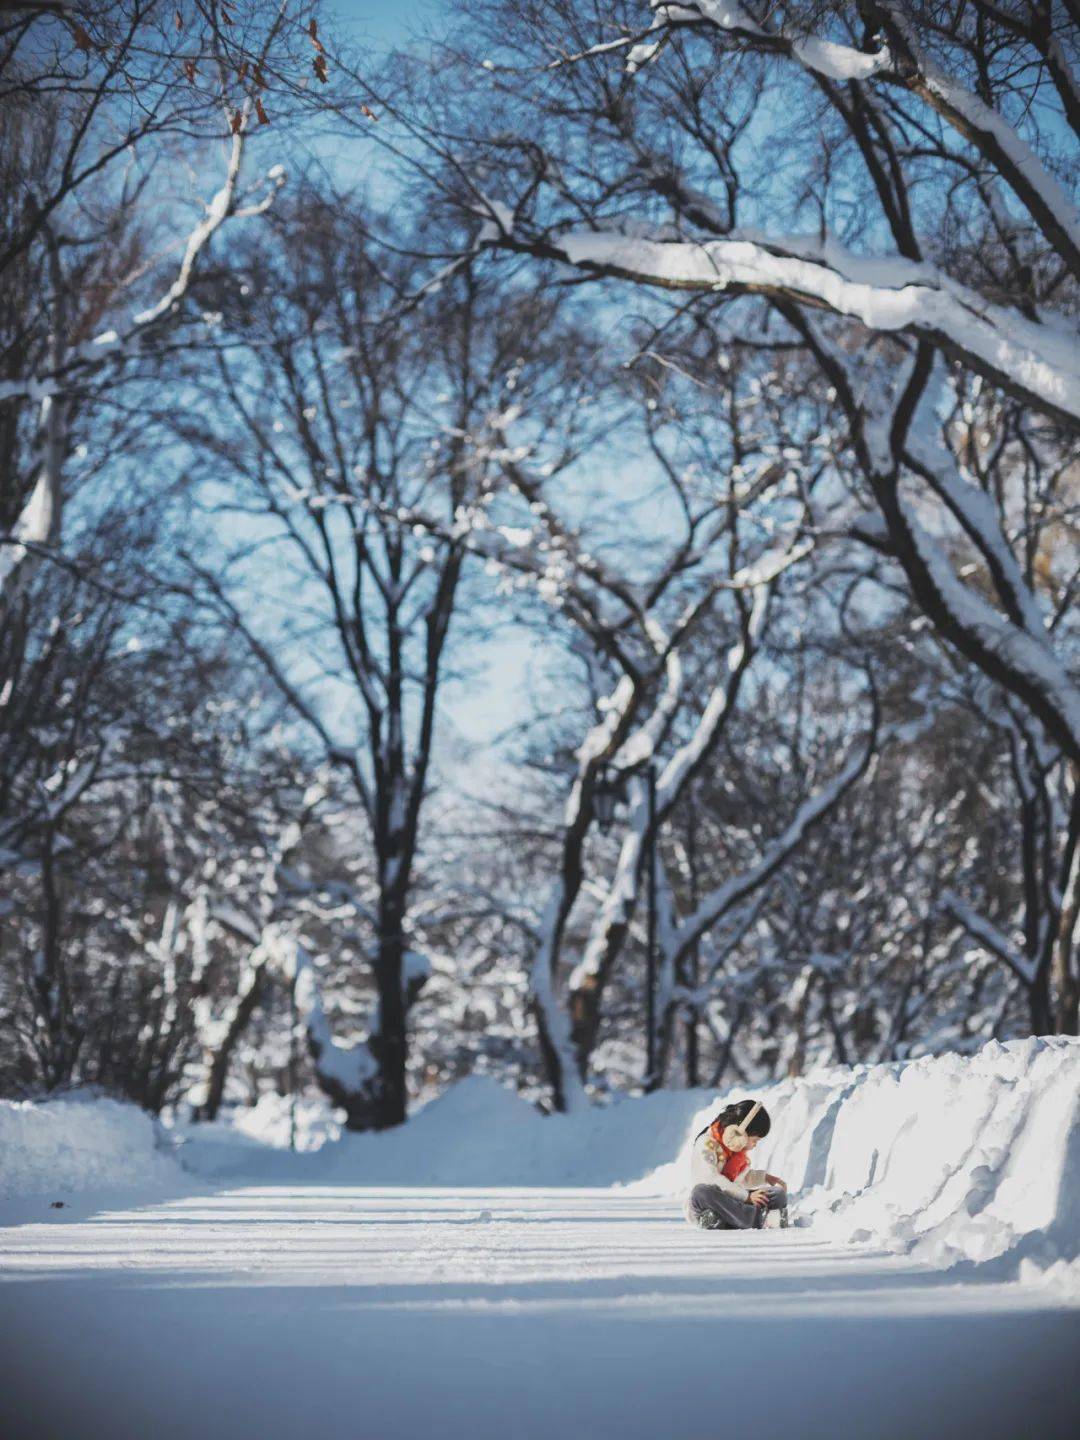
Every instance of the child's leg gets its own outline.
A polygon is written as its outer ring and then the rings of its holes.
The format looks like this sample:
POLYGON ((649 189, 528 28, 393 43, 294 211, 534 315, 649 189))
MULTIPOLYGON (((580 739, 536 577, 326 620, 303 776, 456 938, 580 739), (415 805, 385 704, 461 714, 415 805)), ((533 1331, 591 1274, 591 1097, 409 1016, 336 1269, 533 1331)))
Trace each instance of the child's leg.
POLYGON ((699 1184, 692 1189, 687 1208, 689 1219, 703 1228, 718 1229, 747 1229, 756 1228, 759 1218, 757 1207, 730 1194, 717 1185, 699 1184))
POLYGON ((765 1220, 766 1228, 786 1228, 788 1224, 788 1209, 789 1195, 786 1189, 770 1195, 766 1209, 767 1213, 778 1212, 777 1219, 772 1221, 765 1220))

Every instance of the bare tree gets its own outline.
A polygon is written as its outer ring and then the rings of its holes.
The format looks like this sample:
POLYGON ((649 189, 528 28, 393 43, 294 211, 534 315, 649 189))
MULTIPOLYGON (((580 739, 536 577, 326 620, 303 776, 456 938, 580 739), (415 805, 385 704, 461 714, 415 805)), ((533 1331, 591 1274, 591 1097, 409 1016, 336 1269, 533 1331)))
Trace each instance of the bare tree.
POLYGON ((494 421, 517 396, 541 431, 559 398, 532 382, 544 373, 550 308, 530 291, 496 297, 468 267, 460 270, 413 311, 417 266, 408 253, 356 245, 370 220, 343 200, 309 191, 271 220, 279 250, 251 251, 243 288, 222 301, 245 344, 240 352, 220 353, 213 374, 199 377, 213 392, 221 429, 185 416, 175 427, 235 495, 212 507, 214 516, 244 515, 260 555, 274 555, 273 572, 243 546, 222 575, 206 559, 198 562, 200 584, 223 623, 242 638, 329 765, 348 782, 377 880, 369 947, 378 998, 367 1035, 344 1049, 308 1026, 319 1080, 357 1128, 398 1124, 406 1117, 407 1013, 427 976, 410 944, 409 910, 423 834, 421 818, 431 780, 439 701, 467 550, 455 531, 468 507, 480 504, 502 440, 494 421), (404 521, 413 508, 440 511, 445 535, 413 534, 404 521), (289 589, 272 598, 282 575, 290 575, 289 589))
MULTIPOLYGON (((534 586, 563 619, 588 662, 597 693, 587 732, 575 746, 547 901, 537 919, 529 974, 544 1066, 556 1109, 580 1106, 602 1018, 603 996, 629 939, 645 886, 651 842, 717 751, 762 640, 771 598, 782 577, 810 555, 806 503, 813 490, 812 448, 802 449, 779 429, 766 401, 750 403, 779 373, 768 358, 731 377, 730 403, 717 416, 692 398, 699 392, 676 371, 651 361, 636 383, 644 454, 618 463, 640 468, 646 455, 655 475, 647 513, 678 516, 643 545, 622 508, 618 537, 562 513, 556 482, 526 458, 503 461, 507 500, 516 499, 519 510, 472 528, 466 541, 497 572, 534 586), (636 777, 631 813, 613 875, 602 879, 602 860, 588 849, 596 815, 595 791, 604 767, 636 777), (570 919, 587 883, 604 896, 559 998, 570 919), (697 644, 705 624, 723 636, 721 666, 697 644), (657 765, 656 805, 649 809, 644 765, 657 765), (698 444, 690 444, 691 433, 703 425, 698 444)), ((689 953, 769 880, 798 847, 807 830, 863 772, 873 750, 873 743, 814 796, 741 874, 702 897, 694 913, 680 918, 660 867, 657 877, 663 903, 656 1052, 665 1057, 677 990, 689 953)), ((508 456, 528 450, 507 437, 508 456)))

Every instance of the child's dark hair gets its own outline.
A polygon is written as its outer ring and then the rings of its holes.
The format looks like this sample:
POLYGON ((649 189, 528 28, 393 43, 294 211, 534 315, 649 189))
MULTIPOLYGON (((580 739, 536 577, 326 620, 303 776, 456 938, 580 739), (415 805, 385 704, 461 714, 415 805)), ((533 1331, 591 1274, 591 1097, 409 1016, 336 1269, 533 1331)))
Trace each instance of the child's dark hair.
MULTIPOLYGON (((755 1101, 748 1099, 726 1106, 710 1124, 716 1124, 722 1129, 727 1126, 740 1124, 754 1106, 755 1101)), ((763 1139, 770 1132, 771 1122, 767 1111, 761 1106, 747 1127, 746 1134, 763 1139)), ((707 1126, 699 1134, 704 1134, 711 1127, 707 1126)))

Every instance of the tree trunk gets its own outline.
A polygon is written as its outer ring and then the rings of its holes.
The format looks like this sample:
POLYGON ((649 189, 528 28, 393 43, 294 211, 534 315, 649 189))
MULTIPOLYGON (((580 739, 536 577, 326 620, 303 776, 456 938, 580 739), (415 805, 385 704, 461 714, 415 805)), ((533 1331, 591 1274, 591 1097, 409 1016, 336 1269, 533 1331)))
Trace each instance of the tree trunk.
POLYGON ((370 1047, 379 1067, 364 1116, 350 1114, 347 1124, 348 1129, 384 1129, 404 1123, 407 1109, 406 1080, 407 1039, 406 1028, 406 998, 403 985, 405 948, 403 902, 397 894, 384 895, 380 900, 378 955, 376 966, 379 1006, 378 1024, 371 1036, 370 1047))
POLYGON ((1046 1035, 1054 1032, 1049 981, 1049 973, 1046 967, 1040 967, 1033 982, 1028 988, 1028 996, 1032 1035, 1046 1035))
POLYGON ((1060 1034, 1074 1036, 1080 1035, 1080 978, 1074 958, 1070 970, 1069 965, 1070 957, 1067 952, 1062 958, 1057 987, 1057 1010, 1056 1031, 1060 1034))
POLYGON ((408 1053, 407 1017, 409 1009, 423 984, 422 978, 406 984, 405 896, 401 887, 396 886, 382 892, 378 915, 378 950, 374 969, 378 996, 378 1009, 368 1042, 368 1048, 377 1065, 376 1073, 354 1093, 340 1092, 334 1097, 346 1112, 346 1129, 356 1132, 387 1129, 404 1123, 407 1116, 406 1064, 408 1053))
POLYGON ((1068 832, 1062 869, 1062 898, 1052 956, 1052 979, 1057 1001, 1057 1032, 1063 1034, 1080 1035, 1080 959, 1076 951, 1076 933, 1080 912, 1080 774, 1074 766, 1070 777, 1073 791, 1068 832))
POLYGON ((64 978, 62 972, 62 904, 56 872, 55 831, 50 825, 45 833, 41 854, 41 878, 42 900, 40 949, 32 961, 32 990, 36 1022, 43 1037, 37 1047, 41 1062, 41 1077, 47 1090, 54 1090, 71 1079, 72 1060, 67 1032, 64 978))
POLYGON ((196 1111, 195 1118, 199 1120, 214 1121, 220 1108, 232 1058, 237 1044, 244 1033, 262 996, 264 973, 263 963, 253 967, 246 984, 234 1002, 234 1009, 223 1038, 212 1057, 208 1070, 205 1099, 196 1111))
MULTIPOLYGON (((689 1006, 686 1011, 685 1028, 685 1083, 688 1088, 696 1088, 700 1085, 698 1030, 699 1020, 697 1006, 689 1006)), ((696 974, 694 982, 696 985, 696 974)))

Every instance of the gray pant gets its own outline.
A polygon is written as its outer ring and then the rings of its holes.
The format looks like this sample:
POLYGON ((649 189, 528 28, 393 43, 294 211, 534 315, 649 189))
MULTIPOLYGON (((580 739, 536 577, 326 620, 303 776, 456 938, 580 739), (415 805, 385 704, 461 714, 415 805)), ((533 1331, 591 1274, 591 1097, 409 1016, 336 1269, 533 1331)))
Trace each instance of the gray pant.
POLYGON ((781 1191, 770 1195, 767 1205, 759 1207, 741 1200, 714 1184, 698 1184, 692 1190, 687 1203, 687 1219, 704 1228, 727 1229, 755 1229, 763 1227, 767 1210, 783 1210, 788 1204, 787 1191, 781 1191))

